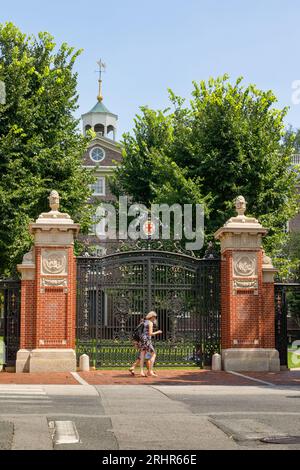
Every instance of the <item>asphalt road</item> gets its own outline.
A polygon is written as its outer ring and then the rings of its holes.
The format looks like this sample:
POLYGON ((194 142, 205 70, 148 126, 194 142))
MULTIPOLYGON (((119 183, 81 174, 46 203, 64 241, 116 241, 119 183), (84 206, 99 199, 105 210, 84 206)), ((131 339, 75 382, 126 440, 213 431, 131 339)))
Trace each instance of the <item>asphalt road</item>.
POLYGON ((119 449, 123 450, 138 449, 150 450, 155 449, 288 449, 300 449, 300 387, 266 386, 254 383, 254 386, 164 386, 104 385, 100 386, 80 385, 0 385, 0 449, 119 449), (267 437, 279 437, 284 444, 267 444, 260 440, 267 437), (294 436, 294 443, 288 442, 294 436))

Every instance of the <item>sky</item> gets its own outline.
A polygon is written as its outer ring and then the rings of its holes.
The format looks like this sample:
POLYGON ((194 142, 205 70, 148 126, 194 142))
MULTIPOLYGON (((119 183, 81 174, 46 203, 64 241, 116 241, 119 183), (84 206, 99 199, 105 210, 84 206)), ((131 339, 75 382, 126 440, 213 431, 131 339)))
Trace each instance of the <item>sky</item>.
POLYGON ((278 98, 278 107, 290 106, 286 122, 300 129, 300 105, 292 101, 292 83, 300 79, 300 66, 298 50, 300 43, 300 0, 294 0, 87 0, 14 0, 10 2, 0 0, 0 22, 12 21, 25 33, 36 34, 40 31, 49 31, 54 37, 57 44, 65 42, 83 51, 76 64, 78 76, 79 107, 76 117, 91 109, 96 102, 97 86, 96 61, 101 57, 107 66, 103 79, 103 101, 110 111, 118 114, 118 139, 123 132, 132 130, 134 117, 138 112, 141 105, 162 109, 168 106, 168 88, 189 100, 193 82, 229 73, 232 81, 243 75, 245 84, 254 83, 261 89, 272 89, 278 98))

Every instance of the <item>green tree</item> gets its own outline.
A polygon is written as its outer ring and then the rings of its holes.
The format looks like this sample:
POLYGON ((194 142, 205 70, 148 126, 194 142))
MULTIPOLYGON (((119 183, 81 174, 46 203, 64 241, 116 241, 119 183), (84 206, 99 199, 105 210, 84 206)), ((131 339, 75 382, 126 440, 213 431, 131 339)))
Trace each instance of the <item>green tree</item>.
POLYGON ((290 125, 289 125, 286 131, 286 133, 284 139, 285 140, 289 139, 291 137, 293 140, 293 145, 295 153, 300 153, 300 129, 295 129, 290 125))
POLYGON ((77 75, 73 70, 74 63, 80 52, 63 43, 58 49, 52 36, 47 33, 39 33, 37 37, 24 35, 12 22, 0 26, 0 80, 4 82, 6 87, 6 103, 0 106, 0 273, 8 274, 13 272, 16 264, 30 247, 31 239, 28 233, 28 223, 37 217, 40 212, 48 210, 47 196, 52 189, 58 190, 61 197, 61 210, 69 213, 85 230, 90 223, 92 208, 85 203, 90 193, 89 185, 93 180, 93 176, 81 166, 81 158, 89 141, 78 132, 78 121, 72 116, 77 107, 77 75))
POLYGON ((259 217, 260 221, 269 228, 269 235, 265 242, 266 250, 271 254, 284 239, 286 223, 295 213, 297 206, 297 195, 295 189, 297 174, 290 169, 294 138, 293 134, 287 135, 284 126, 284 118, 288 109, 276 110, 274 106, 276 99, 272 91, 262 91, 253 85, 244 88, 241 77, 233 84, 229 83, 228 75, 194 84, 190 106, 185 105, 185 101, 169 90, 171 107, 162 111, 156 111, 145 107, 141 107, 141 114, 136 117, 132 134, 126 133, 123 137, 123 161, 116 171, 111 184, 114 194, 130 194, 134 201, 141 202, 147 205, 158 202, 204 202, 206 219, 205 223, 206 239, 211 239, 214 232, 231 216, 235 213, 233 201, 240 194, 244 195, 248 203, 247 213, 259 217))

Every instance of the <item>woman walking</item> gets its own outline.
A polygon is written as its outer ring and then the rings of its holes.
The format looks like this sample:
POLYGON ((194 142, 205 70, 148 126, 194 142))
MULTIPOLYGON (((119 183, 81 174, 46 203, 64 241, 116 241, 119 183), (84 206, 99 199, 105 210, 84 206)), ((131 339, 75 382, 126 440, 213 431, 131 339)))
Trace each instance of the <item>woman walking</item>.
POLYGON ((149 377, 158 375, 153 371, 153 367, 156 357, 156 353, 152 343, 152 337, 162 333, 161 329, 155 332, 153 330, 153 324, 156 323, 157 316, 156 312, 152 311, 148 313, 144 322, 144 328, 143 332, 141 336, 140 347, 141 354, 140 355, 140 366, 141 370, 140 375, 145 378, 144 368, 143 370, 145 356, 147 353, 151 353, 150 366, 148 372, 149 377))
MULTIPOLYGON (((140 362, 141 352, 140 348, 139 343, 135 342, 134 345, 134 347, 138 350, 135 362, 132 365, 129 369, 130 374, 133 376, 135 375, 135 368, 139 366, 140 366, 140 362)), ((150 365, 151 355, 148 351, 145 355, 144 359, 146 360, 147 371, 149 372, 150 370, 150 365)))

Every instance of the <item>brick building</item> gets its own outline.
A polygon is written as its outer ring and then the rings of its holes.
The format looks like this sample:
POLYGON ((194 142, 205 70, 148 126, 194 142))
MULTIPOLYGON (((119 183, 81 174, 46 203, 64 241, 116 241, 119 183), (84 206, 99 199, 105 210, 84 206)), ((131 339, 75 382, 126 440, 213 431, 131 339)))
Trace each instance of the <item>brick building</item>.
MULTIPOLYGON (((299 213, 292 219, 288 222, 288 231, 291 232, 300 232, 300 211, 299 209, 299 213)), ((293 167, 296 165, 300 165, 300 154, 296 154, 293 156, 292 163, 293 167)), ((300 195, 300 182, 297 186, 297 190, 300 195)))
MULTIPOLYGON (((119 145, 116 140, 116 133, 118 116, 107 109, 103 102, 102 89, 101 70, 102 63, 100 63, 99 91, 96 104, 90 111, 82 115, 83 132, 85 136, 89 129, 93 129, 96 134, 89 147, 83 156, 83 166, 88 169, 95 170, 96 182, 92 185, 93 193, 93 198, 101 202, 108 202, 112 200, 113 196, 110 190, 108 181, 117 163, 121 161, 121 150, 119 145)), ((112 250, 107 240, 101 240, 101 231, 104 235, 105 224, 97 223, 97 235, 96 232, 96 224, 91 228, 91 232, 87 239, 91 253, 101 256, 112 250)))

